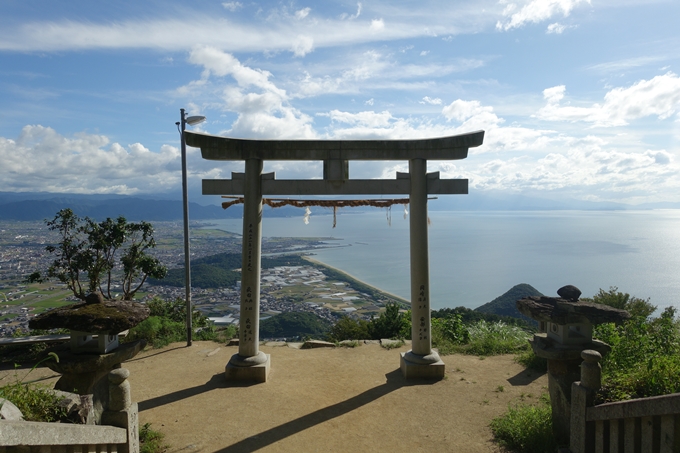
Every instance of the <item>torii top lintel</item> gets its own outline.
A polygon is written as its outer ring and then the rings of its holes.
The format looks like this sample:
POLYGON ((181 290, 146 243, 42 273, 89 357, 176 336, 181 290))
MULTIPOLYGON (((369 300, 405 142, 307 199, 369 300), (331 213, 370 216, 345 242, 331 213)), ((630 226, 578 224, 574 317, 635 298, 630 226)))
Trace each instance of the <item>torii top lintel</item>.
POLYGON ((211 160, 245 160, 254 158, 264 160, 368 160, 387 161, 416 159, 433 160, 457 160, 467 158, 468 148, 480 146, 483 142, 484 130, 452 136, 426 139, 384 140, 259 140, 230 138, 186 131, 185 136, 187 145, 200 148, 204 159, 211 160))

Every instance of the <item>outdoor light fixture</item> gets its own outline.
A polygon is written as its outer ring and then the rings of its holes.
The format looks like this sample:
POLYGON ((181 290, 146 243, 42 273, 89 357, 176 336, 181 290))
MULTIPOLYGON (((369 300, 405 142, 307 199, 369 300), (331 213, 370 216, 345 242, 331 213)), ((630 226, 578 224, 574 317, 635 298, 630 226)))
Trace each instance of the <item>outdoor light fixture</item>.
POLYGON ((181 144, 182 181, 183 199, 183 213, 184 235, 185 273, 186 309, 187 346, 192 346, 192 313, 191 290, 190 261, 189 234, 188 201, 187 173, 186 156, 186 144, 184 132, 187 124, 193 126, 201 123, 207 119, 203 116, 195 116, 185 117, 185 110, 180 108, 181 117, 181 121, 175 124, 180 128, 181 144))

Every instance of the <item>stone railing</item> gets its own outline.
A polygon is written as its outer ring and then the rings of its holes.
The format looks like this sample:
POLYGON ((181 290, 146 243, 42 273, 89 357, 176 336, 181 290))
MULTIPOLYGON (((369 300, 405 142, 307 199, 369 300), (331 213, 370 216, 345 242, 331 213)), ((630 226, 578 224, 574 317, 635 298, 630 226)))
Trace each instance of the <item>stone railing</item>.
POLYGON ((680 453, 680 393, 661 396, 610 403, 593 406, 594 395, 601 386, 601 369, 600 365, 601 355, 595 351, 586 350, 581 353, 584 361, 581 367, 581 381, 572 383, 570 449, 572 453, 594 452, 599 453, 629 452, 656 453, 680 453))
POLYGON ((108 376, 109 384, 109 395, 108 408, 102 413, 102 425, 82 425, 0 420, 0 453, 29 452, 94 452, 139 453, 139 437, 138 410, 137 403, 132 403, 130 395, 129 373, 127 369, 119 368, 111 371, 108 376))

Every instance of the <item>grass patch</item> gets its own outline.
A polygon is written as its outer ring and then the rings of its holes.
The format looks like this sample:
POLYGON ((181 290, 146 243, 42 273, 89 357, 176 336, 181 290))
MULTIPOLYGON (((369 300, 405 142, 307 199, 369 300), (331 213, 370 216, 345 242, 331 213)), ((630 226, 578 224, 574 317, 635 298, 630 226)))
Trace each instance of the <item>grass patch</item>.
POLYGON ((169 447, 163 441, 165 436, 162 432, 152 429, 150 423, 146 423, 139 428, 140 453, 163 453, 167 451, 169 447))
POLYGON ((45 387, 33 384, 26 384, 22 381, 42 362, 49 360, 54 360, 58 361, 58 356, 54 353, 49 353, 49 355, 41 360, 27 372, 23 379, 19 379, 17 372, 15 370, 14 381, 0 387, 0 397, 12 402, 22 413, 25 421, 46 422, 67 421, 67 411, 58 405, 59 399, 52 391, 45 387))
POLYGON ((488 322, 483 320, 467 325, 462 323, 459 315, 452 315, 459 318, 448 318, 433 320, 432 329, 433 346, 438 348, 440 354, 445 355, 456 353, 475 355, 483 357, 502 354, 515 353, 529 349, 528 339, 530 338, 530 333, 522 328, 499 321, 495 322, 488 322))
POLYGON ((547 359, 539 357, 535 354, 531 348, 527 348, 515 356, 515 362, 523 366, 528 369, 533 370, 540 372, 547 372, 547 359))
POLYGON ((54 422, 64 420, 67 415, 66 411, 58 405, 59 398, 47 388, 36 385, 25 384, 18 380, 0 388, 0 397, 10 401, 21 411, 26 421, 47 422, 54 422))
POLYGON ((550 402, 547 395, 543 395, 535 405, 520 403, 509 407, 508 412, 499 417, 493 419, 490 425, 495 439, 503 446, 513 451, 528 453, 553 453, 557 446, 552 433, 552 423, 550 402))

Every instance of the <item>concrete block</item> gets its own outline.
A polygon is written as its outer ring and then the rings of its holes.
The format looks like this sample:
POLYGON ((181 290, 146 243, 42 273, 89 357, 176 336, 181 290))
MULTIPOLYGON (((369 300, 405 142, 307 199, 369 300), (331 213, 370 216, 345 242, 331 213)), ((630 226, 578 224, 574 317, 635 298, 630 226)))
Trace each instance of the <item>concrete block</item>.
POLYGON ((405 353, 400 353, 400 368, 403 376, 407 379, 416 379, 420 378, 425 379, 443 379, 445 375, 445 366, 444 362, 440 360, 437 362, 430 364, 417 364, 410 362, 405 359, 405 353))
POLYGON ((265 363, 245 367, 233 365, 230 361, 225 368, 225 376, 228 381, 239 381, 263 383, 267 381, 268 376, 270 369, 270 354, 266 354, 267 359, 265 363))

